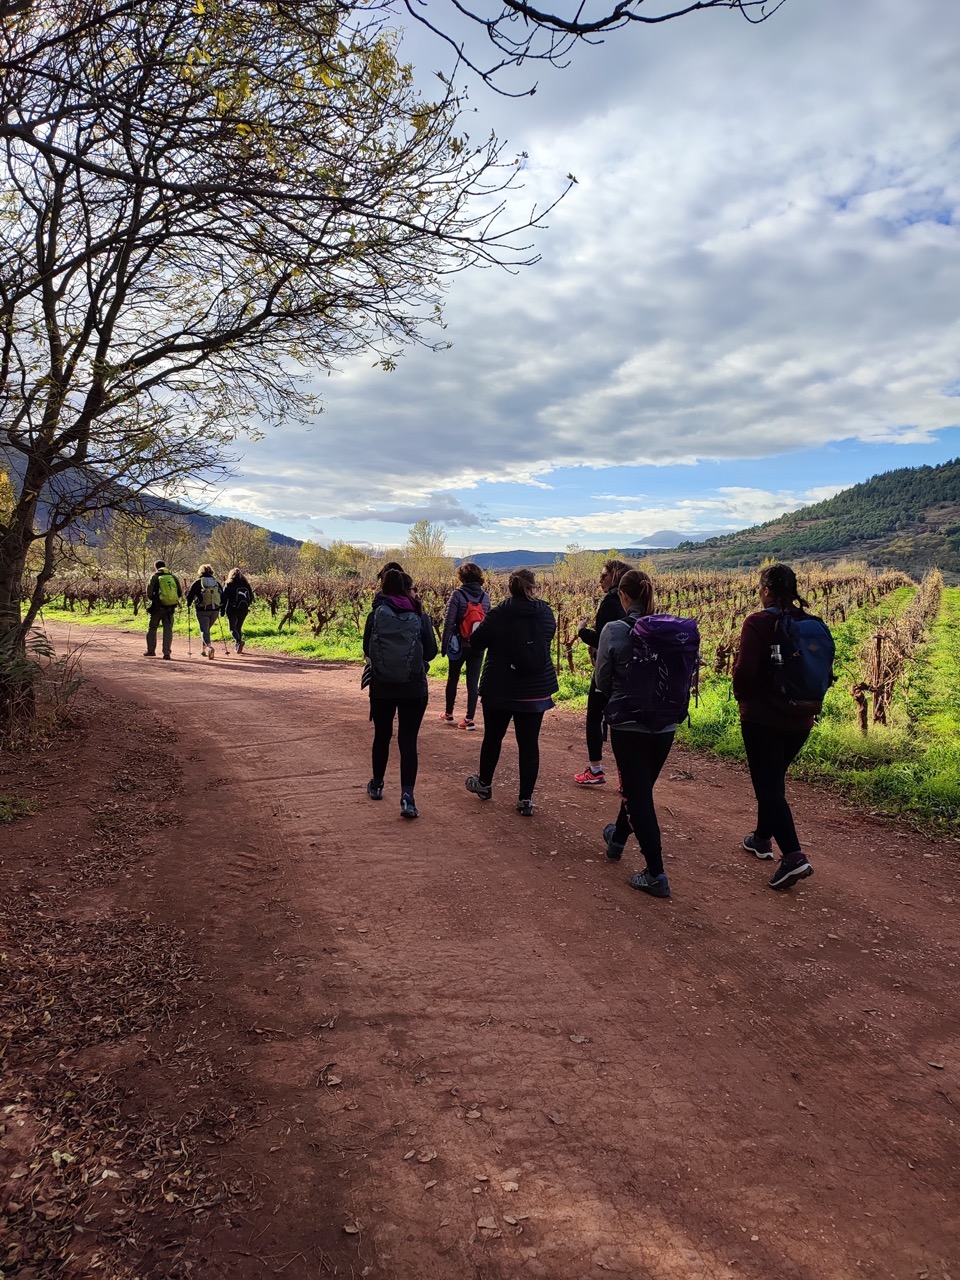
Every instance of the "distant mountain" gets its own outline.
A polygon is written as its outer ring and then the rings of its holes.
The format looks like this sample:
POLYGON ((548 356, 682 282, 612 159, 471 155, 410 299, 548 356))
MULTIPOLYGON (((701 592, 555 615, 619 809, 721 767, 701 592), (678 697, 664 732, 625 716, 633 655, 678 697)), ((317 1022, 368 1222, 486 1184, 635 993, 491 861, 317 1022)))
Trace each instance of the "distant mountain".
POLYGON ((462 564, 466 558, 483 569, 500 572, 524 568, 545 568, 552 567, 556 560, 566 553, 561 551, 541 551, 514 550, 501 552, 477 553, 465 558, 457 558, 456 565, 462 564))
POLYGON ((642 555, 645 551, 653 549, 666 549, 675 548, 683 542, 696 543, 726 535, 730 531, 724 530, 679 532, 674 530, 659 530, 639 539, 624 551, 625 555, 642 555))
MULTIPOLYGON (((180 517, 187 521, 198 537, 208 539, 215 527, 226 522, 228 517, 210 515, 162 498, 143 495, 130 502, 133 509, 180 517)), ((57 478, 60 491, 69 497, 87 490, 91 478, 95 482, 98 474, 89 469, 78 468, 75 472, 66 472, 57 478), (74 481, 69 480, 71 476, 77 477, 74 481)), ((0 448, 0 469, 5 470, 13 477, 22 481, 24 470, 23 456, 15 450, 0 448)), ((283 534, 268 530, 270 540, 274 545, 299 547, 302 541, 283 534)), ((125 492, 119 484, 112 488, 117 494, 116 505, 120 510, 125 499, 125 492)), ((87 530, 87 539, 95 543, 96 537, 87 530)), ((240 521, 252 528, 262 527, 248 521, 240 521)), ((41 501, 41 510, 49 503, 45 496, 41 501)), ((51 496, 48 501, 52 505, 54 500, 51 496)))
POLYGON ((960 458, 940 465, 898 469, 877 475, 830 498, 751 528, 698 543, 688 539, 671 552, 655 553, 657 563, 666 566, 732 567, 757 565, 767 558, 787 560, 807 558, 827 563, 845 558, 860 559, 874 566, 898 568, 915 576, 934 566, 953 576, 960 575, 960 458))

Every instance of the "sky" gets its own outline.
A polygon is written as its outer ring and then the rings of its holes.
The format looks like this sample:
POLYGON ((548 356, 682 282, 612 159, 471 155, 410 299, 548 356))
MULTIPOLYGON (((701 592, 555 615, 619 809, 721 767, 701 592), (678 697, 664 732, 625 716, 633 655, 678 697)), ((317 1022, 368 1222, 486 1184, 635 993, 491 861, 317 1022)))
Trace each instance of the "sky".
MULTIPOLYGON (((393 373, 360 359, 316 383, 325 409, 311 429, 283 425, 240 447, 234 473, 205 505, 303 539, 398 547, 419 518, 440 524, 455 555, 501 549, 628 548, 661 529, 689 532, 733 530, 767 520, 892 468, 944 462, 960 454, 960 4, 947 0, 788 0, 768 22, 753 26, 735 13, 718 10, 612 35, 601 46, 576 49, 566 70, 538 67, 536 96, 512 100, 470 83, 471 131, 479 138, 491 128, 527 157, 515 211, 555 198, 571 171, 578 183, 535 236, 540 262, 514 275, 494 269, 453 277, 445 296, 447 351, 408 350, 393 373)), ((414 32, 402 50, 423 73, 448 64, 441 46, 414 32)))

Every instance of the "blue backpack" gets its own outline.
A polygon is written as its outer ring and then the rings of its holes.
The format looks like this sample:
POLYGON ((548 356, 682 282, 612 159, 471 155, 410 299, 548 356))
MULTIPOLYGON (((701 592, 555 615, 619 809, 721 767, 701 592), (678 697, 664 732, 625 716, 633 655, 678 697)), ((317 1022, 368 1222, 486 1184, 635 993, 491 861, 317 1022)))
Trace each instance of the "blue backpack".
POLYGON ((631 629, 632 654, 625 671, 619 678, 603 713, 608 724, 640 723, 650 730, 659 731, 683 721, 688 716, 690 694, 699 665, 700 636, 696 620, 668 615, 649 615, 637 618, 631 629))
POLYGON ((771 646, 771 660, 775 690, 780 699, 791 709, 815 715, 820 713, 825 695, 835 680, 833 669, 835 645, 828 627, 817 617, 794 618, 775 606, 765 610, 775 616, 774 640, 771 646))

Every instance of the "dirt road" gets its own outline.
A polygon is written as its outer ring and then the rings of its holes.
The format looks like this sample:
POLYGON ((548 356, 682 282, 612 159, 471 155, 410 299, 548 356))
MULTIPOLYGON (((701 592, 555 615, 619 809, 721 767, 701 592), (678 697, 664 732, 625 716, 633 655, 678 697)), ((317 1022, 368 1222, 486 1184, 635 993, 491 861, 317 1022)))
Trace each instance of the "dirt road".
MULTIPOLYGON (((151 833, 149 872, 126 877, 112 895, 183 929, 211 981, 176 1029, 185 1055, 201 1048, 240 1119, 214 1155, 225 1172, 255 1188, 249 1205, 197 1218, 174 1274, 233 1277, 373 1276, 394 1280, 489 1280, 506 1277, 595 1280, 612 1273, 644 1280, 836 1280, 960 1276, 960 968, 960 856, 956 842, 931 842, 858 813, 820 791, 794 786, 795 812, 816 875, 782 896, 765 887, 771 869, 738 849, 751 824, 751 792, 743 770, 675 751, 658 792, 673 901, 654 901, 628 888, 632 849, 619 866, 606 863, 599 832, 616 811, 616 789, 577 790, 570 777, 582 763, 581 719, 556 711, 546 718, 535 819, 515 814, 515 750, 507 744, 492 803, 482 805, 462 784, 476 764, 481 738, 440 724, 436 686, 421 736, 420 820, 401 821, 395 753, 382 804, 367 799, 370 733, 357 671, 246 652, 242 657, 188 660, 181 640, 173 663, 142 658, 142 636, 84 632, 86 674, 109 697, 102 736, 129 699, 176 728, 176 741, 143 743, 180 761, 182 824, 151 833)), ((162 1075, 143 1057, 137 1088, 162 1095, 162 1075)))

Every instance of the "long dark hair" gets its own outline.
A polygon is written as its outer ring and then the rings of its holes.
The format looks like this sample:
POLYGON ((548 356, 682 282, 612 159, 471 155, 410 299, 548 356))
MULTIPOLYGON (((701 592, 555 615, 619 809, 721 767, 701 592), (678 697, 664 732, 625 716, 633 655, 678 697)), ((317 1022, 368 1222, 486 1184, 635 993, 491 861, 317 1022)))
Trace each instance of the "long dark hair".
POLYGON ((384 569, 380 579, 380 590, 382 594, 395 597, 406 597, 410 599, 414 609, 418 614, 422 612, 422 605, 413 588, 412 579, 400 567, 384 569))
POLYGON ((803 609, 809 608, 808 602, 799 595, 797 579, 794 571, 789 565, 776 564, 765 567, 760 573, 760 586, 768 589, 779 606, 788 607, 795 602, 803 609))
POLYGON ((511 574, 508 585, 511 597, 532 599, 537 586, 535 576, 531 570, 522 568, 511 574))
POLYGON ((643 617, 654 613, 655 599, 653 582, 647 573, 641 570, 630 569, 619 578, 618 590, 630 599, 630 610, 638 610, 643 617))

